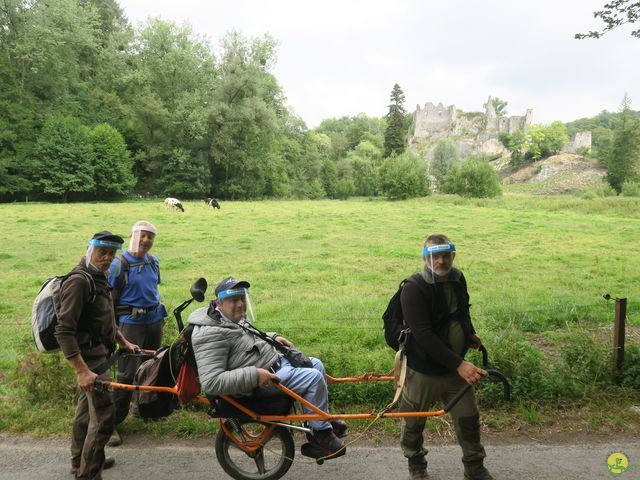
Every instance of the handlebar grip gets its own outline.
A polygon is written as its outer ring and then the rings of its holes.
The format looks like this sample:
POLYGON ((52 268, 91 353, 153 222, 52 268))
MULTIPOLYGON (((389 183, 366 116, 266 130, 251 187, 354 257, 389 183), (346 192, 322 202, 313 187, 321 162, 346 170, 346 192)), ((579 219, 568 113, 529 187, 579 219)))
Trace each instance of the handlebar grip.
MULTIPOLYGON (((510 401, 511 397, 511 387, 506 376, 497 370, 491 369, 486 370, 490 377, 494 377, 502 382, 503 388, 503 397, 505 401, 510 401)), ((473 385, 467 383, 461 390, 457 392, 455 396, 446 404, 443 410, 447 413, 454 407, 473 385)))
POLYGON ((507 378, 504 374, 497 370, 493 369, 486 369, 490 376, 494 377, 502 382, 503 386, 503 397, 505 401, 511 401, 511 387, 509 382, 507 378))
POLYGON ((484 345, 480 345, 479 349, 482 355, 482 362, 483 368, 487 369, 486 368, 488 365, 488 353, 484 345))

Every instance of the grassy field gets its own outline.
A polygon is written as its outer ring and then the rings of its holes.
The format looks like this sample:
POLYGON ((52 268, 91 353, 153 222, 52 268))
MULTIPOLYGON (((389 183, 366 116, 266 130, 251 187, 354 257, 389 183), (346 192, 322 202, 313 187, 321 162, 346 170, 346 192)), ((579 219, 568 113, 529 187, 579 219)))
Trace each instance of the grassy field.
MULTIPOLYGON (((88 239, 98 230, 109 229, 126 237, 133 222, 147 218, 160 230, 153 251, 160 258, 163 283, 160 291, 169 311, 187 298, 190 284, 201 275, 210 282, 209 300, 215 284, 228 274, 249 280, 259 328, 281 332, 309 354, 322 358, 333 375, 390 370, 393 354, 384 343, 380 316, 400 280, 421 268, 420 251, 425 234, 446 232, 457 246, 456 265, 465 272, 470 288, 474 324, 487 345, 493 364, 511 377, 516 400, 510 405, 500 404, 497 389, 488 383, 478 393, 490 427, 512 428, 516 417, 531 424, 543 422, 544 412, 564 408, 586 409, 587 428, 635 429, 640 422, 627 408, 639 402, 638 339, 640 284, 640 249, 636 246, 640 224, 640 199, 604 198, 589 201, 570 196, 546 197, 512 194, 493 200, 468 200, 453 196, 437 196, 398 202, 381 200, 224 202, 220 211, 199 202, 184 202, 185 213, 165 209, 160 200, 122 203, 42 204, 0 204, 0 349, 0 431, 40 434, 66 433, 70 422, 74 394, 73 375, 59 355, 35 355, 30 330, 30 306, 43 280, 53 275, 67 273, 84 253, 88 239), (613 304, 602 299, 604 292, 629 299, 630 349, 623 377, 610 375, 613 304)), ((389 385, 333 388, 332 397, 335 407, 344 410, 352 405, 382 407, 392 397, 389 385)), ((211 424, 187 409, 168 421, 152 425, 129 419, 125 428, 162 433, 168 431, 187 434, 205 433, 211 424)), ((164 331, 167 341, 177 333, 171 316, 164 331)))

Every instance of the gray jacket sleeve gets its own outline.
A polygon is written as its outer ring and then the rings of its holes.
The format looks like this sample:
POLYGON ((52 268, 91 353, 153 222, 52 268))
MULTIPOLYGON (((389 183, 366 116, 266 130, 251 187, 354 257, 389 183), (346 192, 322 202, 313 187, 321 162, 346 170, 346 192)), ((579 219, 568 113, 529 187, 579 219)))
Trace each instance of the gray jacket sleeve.
POLYGON ((210 395, 234 395, 250 393, 258 384, 258 373, 256 367, 251 365, 230 369, 229 364, 230 357, 233 353, 232 348, 235 343, 232 337, 234 333, 226 329, 213 326, 196 325, 192 335, 192 343, 198 370, 200 382, 205 392, 210 395))

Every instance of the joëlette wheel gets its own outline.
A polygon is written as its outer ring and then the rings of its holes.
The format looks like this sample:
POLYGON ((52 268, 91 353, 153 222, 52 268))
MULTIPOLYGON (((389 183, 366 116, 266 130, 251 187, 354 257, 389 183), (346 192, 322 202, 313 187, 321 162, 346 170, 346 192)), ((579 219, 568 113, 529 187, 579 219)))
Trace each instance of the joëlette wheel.
MULTIPOLYGON (((242 450, 220 429, 216 437, 215 446, 216 456, 219 463, 226 473, 237 480, 276 480, 284 476, 291 466, 295 453, 295 445, 290 431, 283 427, 276 427, 263 446, 253 453, 249 454, 242 450)), ((248 420, 227 420, 226 422, 235 438, 241 442, 246 441, 256 440, 268 425, 248 420)))

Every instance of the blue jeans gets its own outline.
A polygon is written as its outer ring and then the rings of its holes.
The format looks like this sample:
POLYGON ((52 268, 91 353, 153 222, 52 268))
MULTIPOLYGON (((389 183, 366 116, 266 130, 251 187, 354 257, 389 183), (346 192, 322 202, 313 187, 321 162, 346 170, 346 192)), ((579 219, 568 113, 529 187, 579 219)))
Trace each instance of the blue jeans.
MULTIPOLYGON (((281 367, 276 373, 282 385, 293 391, 323 411, 328 412, 328 389, 326 379, 326 374, 324 366, 318 358, 310 357, 314 368, 299 368, 293 367, 287 359, 280 353, 280 356, 281 367)), ((331 428, 331 424, 326 421, 313 420, 308 422, 310 426, 313 430, 321 430, 331 428)), ((316 413, 307 407, 302 406, 304 413, 316 413)))

